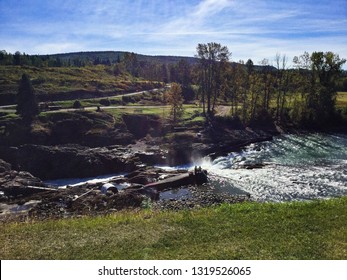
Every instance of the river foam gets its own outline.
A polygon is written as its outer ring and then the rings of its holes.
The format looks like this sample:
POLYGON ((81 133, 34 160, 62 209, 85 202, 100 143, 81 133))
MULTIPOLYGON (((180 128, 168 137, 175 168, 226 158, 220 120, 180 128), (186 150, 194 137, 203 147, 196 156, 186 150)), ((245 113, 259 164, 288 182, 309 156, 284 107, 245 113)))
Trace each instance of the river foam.
POLYGON ((277 137, 273 140, 249 145, 239 152, 233 152, 224 157, 220 157, 213 160, 206 158, 198 160, 194 164, 199 165, 208 170, 210 181, 219 191, 232 192, 236 190, 250 193, 253 198, 259 201, 272 201, 276 202, 298 200, 307 200, 347 195, 347 135, 307 134, 309 135, 285 135, 277 137), (261 168, 253 168, 258 166, 264 166, 261 168))

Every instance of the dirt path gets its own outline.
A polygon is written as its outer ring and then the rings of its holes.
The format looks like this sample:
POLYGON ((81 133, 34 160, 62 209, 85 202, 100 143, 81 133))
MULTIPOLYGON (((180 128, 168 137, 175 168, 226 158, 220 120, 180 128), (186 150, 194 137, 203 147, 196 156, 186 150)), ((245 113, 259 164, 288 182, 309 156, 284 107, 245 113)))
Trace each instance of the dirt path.
POLYGON ((229 106, 222 105, 218 105, 216 108, 216 116, 227 116, 230 112, 231 107, 229 106))

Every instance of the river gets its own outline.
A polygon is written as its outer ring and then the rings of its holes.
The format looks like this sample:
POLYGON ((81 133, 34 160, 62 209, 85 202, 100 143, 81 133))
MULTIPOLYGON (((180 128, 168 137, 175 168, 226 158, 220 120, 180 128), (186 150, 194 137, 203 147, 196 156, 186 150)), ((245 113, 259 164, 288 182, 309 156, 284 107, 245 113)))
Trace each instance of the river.
MULTIPOLYGON (((332 135, 315 133, 315 134, 285 135, 277 136, 273 140, 249 145, 239 152, 233 152, 223 157, 219 157, 213 160, 206 157, 186 166, 174 167, 176 168, 193 169, 197 164, 208 171, 209 186, 215 193, 250 194, 252 198, 258 201, 270 201, 275 202, 319 199, 347 195, 347 135, 341 134, 332 135), (245 169, 244 166, 262 166, 262 168, 245 169)), ((83 184, 88 181, 92 183, 105 182, 117 178, 121 174, 113 174, 94 178, 46 181, 51 185, 58 186, 83 184)), ((186 197, 190 197, 188 189, 180 189, 161 193, 161 198, 165 199, 186 197)), ((121 190, 124 186, 118 185, 121 190)))
POLYGON ((248 192, 252 198, 258 201, 271 201, 276 202, 298 200, 310 200, 347 195, 347 135, 332 135, 315 133, 302 135, 284 135, 276 137, 273 140, 249 145, 239 152, 233 152, 223 157, 212 160, 205 158, 195 163, 208 170, 211 185, 219 192, 248 192), (242 167, 259 165, 263 168, 246 169, 242 167))

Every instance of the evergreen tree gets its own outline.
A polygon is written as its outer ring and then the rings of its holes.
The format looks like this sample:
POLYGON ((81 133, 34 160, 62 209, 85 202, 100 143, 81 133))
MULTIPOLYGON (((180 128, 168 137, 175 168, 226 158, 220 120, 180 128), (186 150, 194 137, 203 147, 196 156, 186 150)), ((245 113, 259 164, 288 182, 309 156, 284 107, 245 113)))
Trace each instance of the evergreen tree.
POLYGON ((16 113, 20 115, 23 119, 28 120, 30 120, 35 116, 39 114, 39 110, 38 105, 34 91, 30 79, 27 74, 23 74, 19 84, 19 87, 17 97, 17 109, 16 107, 17 112, 16 113))

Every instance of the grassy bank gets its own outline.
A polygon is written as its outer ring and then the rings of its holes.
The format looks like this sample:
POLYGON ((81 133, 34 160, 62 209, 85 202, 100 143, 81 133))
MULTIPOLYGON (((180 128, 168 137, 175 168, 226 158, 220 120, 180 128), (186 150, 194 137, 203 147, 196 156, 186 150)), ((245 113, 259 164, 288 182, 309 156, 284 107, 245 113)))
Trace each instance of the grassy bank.
POLYGON ((67 220, 3 224, 0 230, 1 245, 0 252, 0 259, 347 259, 347 197, 325 201, 267 204, 250 203, 229 205, 189 211, 171 212, 154 212, 147 210, 136 212, 127 212, 105 217, 86 218, 67 220))

